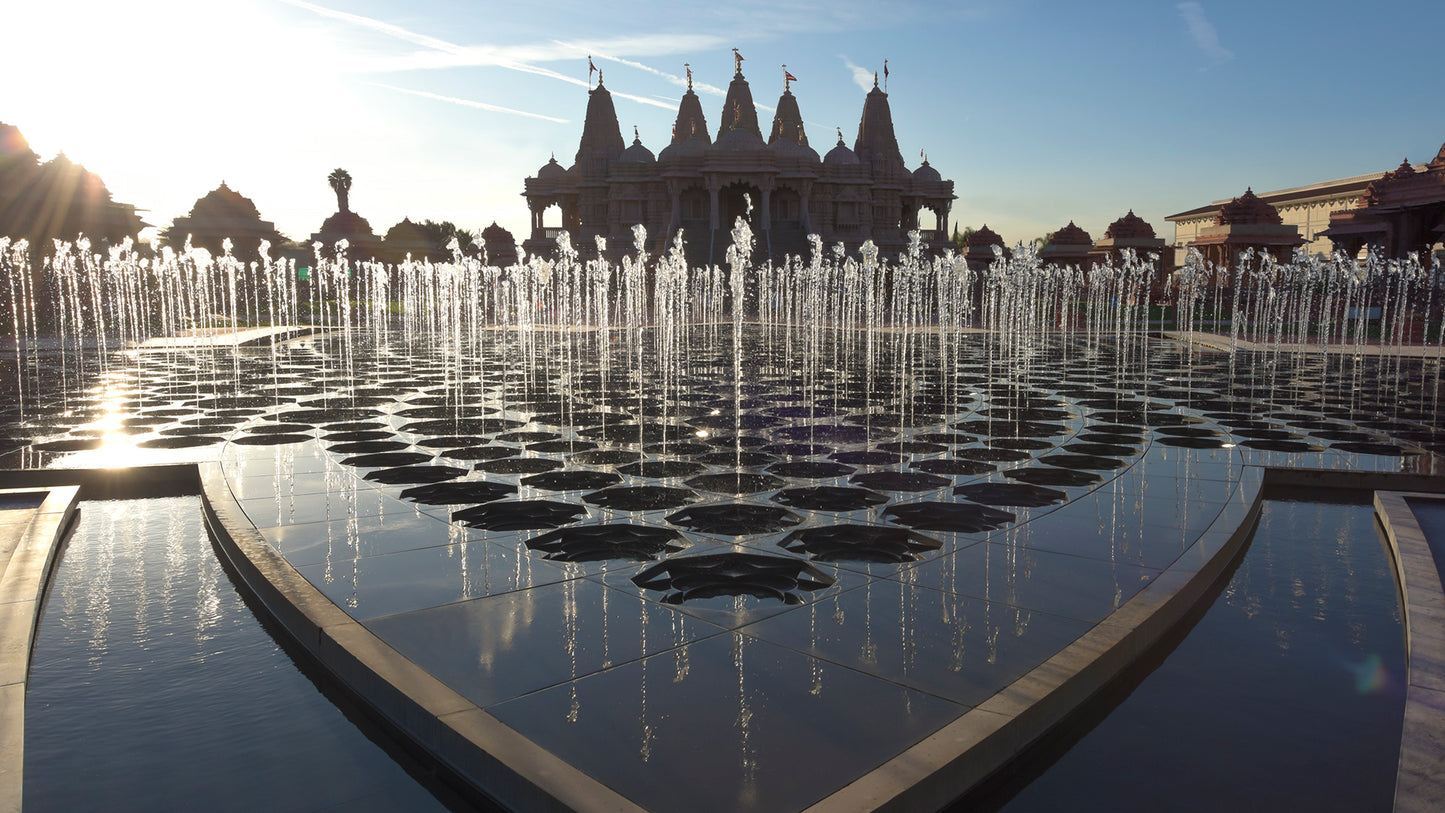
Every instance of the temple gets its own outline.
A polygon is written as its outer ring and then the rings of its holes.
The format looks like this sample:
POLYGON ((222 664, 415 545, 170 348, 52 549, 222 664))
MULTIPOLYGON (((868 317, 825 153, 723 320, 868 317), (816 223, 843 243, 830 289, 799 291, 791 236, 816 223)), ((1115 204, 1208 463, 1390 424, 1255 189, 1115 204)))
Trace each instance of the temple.
POLYGON ((226 239, 232 240, 232 254, 245 261, 256 261, 259 257, 259 248, 262 241, 267 241, 273 247, 279 247, 285 240, 271 221, 262 220, 253 201, 232 189, 223 180, 218 187, 197 200, 187 215, 174 218, 171 225, 162 232, 163 243, 179 250, 189 239, 193 246, 205 248, 214 255, 221 255, 226 239))
POLYGON ((953 187, 925 159, 916 170, 908 170, 899 151, 887 95, 876 83, 865 99, 857 136, 850 150, 839 131, 837 144, 822 157, 809 144, 798 102, 786 80, 768 138, 763 140, 750 88, 738 59, 713 140, 702 106, 690 83, 680 102, 670 143, 655 157, 635 132, 630 147, 623 141, 611 95, 601 81, 590 92, 582 135, 572 166, 564 168, 554 157, 526 182, 524 192, 531 214, 531 233, 523 245, 528 254, 551 254, 559 231, 565 230, 583 257, 596 256, 596 236, 606 237, 608 255, 632 251, 632 225, 641 223, 648 231, 647 251, 662 252, 681 229, 690 263, 720 263, 737 216, 748 217, 760 256, 807 255, 807 235, 817 233, 828 246, 842 242, 850 252, 870 238, 885 256, 904 250, 911 230, 919 228, 929 248, 946 248, 953 187), (553 207, 560 211, 560 226, 544 226, 544 217, 553 207), (932 212, 932 222, 920 223, 920 213, 932 212))
POLYGON ((1330 213, 1329 228, 1323 232, 1342 250, 1352 255, 1367 246, 1373 246, 1387 257, 1402 258, 1413 254, 1426 261, 1445 239, 1445 144, 1428 164, 1416 168, 1406 160, 1397 168, 1370 183, 1354 208, 1330 213))
POLYGON ((1245 193, 1220 206, 1212 225, 1200 228, 1198 236, 1187 245, 1199 250, 1204 260, 1222 268, 1234 270, 1246 252, 1253 252, 1253 256, 1260 257, 1267 254, 1280 262, 1289 262, 1293 257, 1295 249, 1305 244, 1297 225, 1285 224, 1277 209, 1247 188, 1245 193))
POLYGON ((1406 160, 1392 170, 1322 181, 1309 185, 1256 194, 1251 192, 1234 200, 1220 200, 1166 217, 1174 226, 1175 265, 1182 265, 1189 247, 1199 248, 1208 257, 1224 263, 1248 246, 1282 256, 1281 239, 1294 243, 1297 234, 1299 248, 1309 254, 1327 256, 1338 251, 1357 257, 1369 248, 1386 257, 1401 258, 1413 253, 1427 261, 1433 252, 1445 256, 1445 145, 1429 163, 1412 165, 1406 160), (1226 208, 1241 201, 1248 203, 1254 213, 1225 212, 1226 208), (1256 222, 1226 223, 1220 221, 1241 214, 1256 222), (1234 226, 1230 240, 1221 239, 1223 226, 1234 226), (1276 232, 1274 242, 1255 239, 1268 231, 1276 232), (1255 200, 1273 209, 1271 216, 1255 200))

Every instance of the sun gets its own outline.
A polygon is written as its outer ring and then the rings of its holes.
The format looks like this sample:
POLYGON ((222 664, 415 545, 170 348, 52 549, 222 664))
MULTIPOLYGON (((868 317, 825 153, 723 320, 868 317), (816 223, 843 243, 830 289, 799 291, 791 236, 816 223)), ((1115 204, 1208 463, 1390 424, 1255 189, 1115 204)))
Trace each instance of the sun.
MULTIPOLYGON (((21 129, 43 161, 59 151, 103 176, 117 199, 152 201, 146 190, 134 187, 148 176, 202 167, 208 176, 223 172, 218 166, 242 167, 247 160, 256 161, 257 132, 265 133, 278 108, 310 91, 325 93, 330 83, 322 49, 300 39, 302 34, 275 17, 276 4, 250 0, 216 2, 189 0, 139 0, 122 4, 103 0, 52 0, 46 3, 27 3, 7 12, 7 30, 32 32, 31 36, 9 36, 0 54, 0 69, 7 78, 0 115, 21 129)), ((224 176, 205 179, 214 186, 224 176)))

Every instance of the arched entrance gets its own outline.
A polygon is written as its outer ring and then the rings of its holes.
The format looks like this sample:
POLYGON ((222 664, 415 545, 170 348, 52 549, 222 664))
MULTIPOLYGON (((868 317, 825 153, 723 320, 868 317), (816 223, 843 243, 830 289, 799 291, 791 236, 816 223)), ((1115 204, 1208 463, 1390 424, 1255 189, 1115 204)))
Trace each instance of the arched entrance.
POLYGON ((755 231, 759 228, 762 198, 761 191, 757 186, 743 182, 736 182, 723 187, 719 195, 719 228, 725 231, 731 230, 739 217, 744 218, 755 231))

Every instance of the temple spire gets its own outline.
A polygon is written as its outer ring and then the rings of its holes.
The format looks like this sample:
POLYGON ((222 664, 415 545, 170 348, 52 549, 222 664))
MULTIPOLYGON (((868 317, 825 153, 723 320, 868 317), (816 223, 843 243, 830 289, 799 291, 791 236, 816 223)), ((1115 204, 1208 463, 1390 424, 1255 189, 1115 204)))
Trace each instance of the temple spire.
POLYGON ((692 89, 690 67, 688 67, 689 86, 681 100, 673 129, 672 144, 678 144, 693 139, 699 139, 707 145, 711 142, 705 117, 698 97, 692 89))
POLYGON ((719 142, 729 133, 739 130, 749 133, 761 141, 761 135, 755 106, 748 83, 741 73, 741 56, 736 54, 738 71, 729 86, 723 108, 717 138, 719 142))
POLYGON ((897 171, 906 171, 896 138, 887 95, 875 83, 875 87, 867 95, 861 117, 857 139, 853 149, 860 162, 873 165, 876 171, 887 168, 897 171))
POLYGON ((617 157, 625 148, 613 102, 610 93, 603 85, 600 72, 597 87, 589 91, 588 105, 582 134, 575 160, 584 173, 590 175, 605 175, 611 160, 617 157))
POLYGON ((786 86, 785 78, 785 89, 778 102, 770 136, 768 140, 769 145, 782 141, 808 147, 804 124, 796 98, 786 86))

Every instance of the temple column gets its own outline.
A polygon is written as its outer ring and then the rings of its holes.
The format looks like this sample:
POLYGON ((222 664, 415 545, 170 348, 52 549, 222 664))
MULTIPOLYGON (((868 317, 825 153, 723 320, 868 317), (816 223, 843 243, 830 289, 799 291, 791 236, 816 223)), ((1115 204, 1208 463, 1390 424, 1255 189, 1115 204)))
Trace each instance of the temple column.
POLYGON ((770 201, 772 190, 771 184, 765 185, 760 183, 761 191, 761 228, 766 229, 771 229, 771 224, 770 201))
POLYGON ((709 217, 711 229, 716 230, 719 228, 719 189, 715 181, 709 181, 708 188, 710 212, 709 217))
POLYGON ((810 210, 811 185, 811 181, 804 181, 800 184, 799 193, 799 204, 801 208, 800 217, 800 223, 805 235, 813 233, 810 210))
POLYGON ((669 221, 668 232, 669 238, 680 227, 681 213, 681 193, 680 184, 675 180, 668 180, 668 188, 671 210, 669 221))

